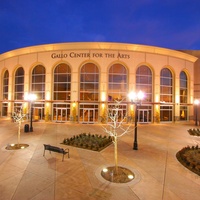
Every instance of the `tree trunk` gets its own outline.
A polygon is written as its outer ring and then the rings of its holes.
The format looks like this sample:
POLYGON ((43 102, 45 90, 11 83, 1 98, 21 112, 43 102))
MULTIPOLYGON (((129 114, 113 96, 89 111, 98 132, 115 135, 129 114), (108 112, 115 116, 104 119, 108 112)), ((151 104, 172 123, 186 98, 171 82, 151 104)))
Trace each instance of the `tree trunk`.
POLYGON ((115 159, 115 171, 117 175, 118 173, 118 158, 117 145, 117 137, 115 134, 114 139, 114 147, 115 151, 114 149, 115 153, 114 151, 115 159))
POLYGON ((21 124, 21 120, 19 120, 18 125, 18 146, 20 143, 20 130, 21 124))

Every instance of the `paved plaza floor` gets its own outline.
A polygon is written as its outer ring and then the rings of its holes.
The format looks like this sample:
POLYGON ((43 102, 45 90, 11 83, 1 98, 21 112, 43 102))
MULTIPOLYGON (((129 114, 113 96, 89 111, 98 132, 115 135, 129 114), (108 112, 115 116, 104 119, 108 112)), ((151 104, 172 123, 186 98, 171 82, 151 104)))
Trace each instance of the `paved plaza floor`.
POLYGON ((69 200, 159 200, 200 200, 200 176, 191 172, 180 164, 176 158, 176 153, 185 146, 200 144, 200 139, 189 135, 187 131, 190 128, 195 128, 194 123, 180 124, 140 124, 138 127, 138 150, 133 150, 133 131, 120 138, 118 144, 118 159, 119 165, 132 170, 136 177, 130 182, 125 184, 119 183, 113 183, 106 181, 101 177, 100 172, 104 166, 114 166, 114 148, 113 144, 100 152, 96 152, 63 145, 61 143, 64 139, 84 132, 94 134, 105 134, 102 129, 101 125, 97 125, 58 123, 51 123, 33 122, 33 132, 24 133, 24 122, 21 127, 21 134, 20 143, 28 144, 28 148, 17 150, 6 150, 7 145, 18 141, 17 137, 18 125, 6 119, 0 119, 0 200, 60 200, 64 199, 69 200), (65 157, 64 163, 62 160, 62 155, 54 152, 50 153, 47 151, 44 158, 43 153, 44 149, 43 144, 49 144, 70 149, 70 158, 65 157))

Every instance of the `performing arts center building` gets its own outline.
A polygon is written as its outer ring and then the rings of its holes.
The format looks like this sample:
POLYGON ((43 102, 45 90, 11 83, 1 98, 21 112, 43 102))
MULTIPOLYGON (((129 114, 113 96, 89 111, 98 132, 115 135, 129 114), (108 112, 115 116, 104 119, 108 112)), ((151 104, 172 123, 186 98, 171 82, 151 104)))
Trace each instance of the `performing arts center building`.
POLYGON ((193 120, 194 114, 194 99, 200 97, 197 93, 199 88, 195 89, 195 78, 198 66, 198 57, 191 54, 192 51, 186 52, 152 46, 120 43, 89 42, 67 43, 50 44, 27 47, 6 52, 0 55, 0 73, 1 77, 0 88, 0 117, 10 117, 14 112, 18 112, 22 108, 23 113, 30 113, 31 106, 34 120, 39 121, 90 123, 101 123, 107 121, 108 112, 112 114, 118 101, 118 116, 119 120, 127 116, 126 122, 133 120, 137 109, 137 118, 139 123, 145 123, 170 122, 170 123, 193 120), (129 95, 132 91, 137 92, 141 91, 145 94, 142 100, 135 99, 131 101, 129 95), (37 98, 33 100, 29 99, 30 94, 35 94, 37 98))

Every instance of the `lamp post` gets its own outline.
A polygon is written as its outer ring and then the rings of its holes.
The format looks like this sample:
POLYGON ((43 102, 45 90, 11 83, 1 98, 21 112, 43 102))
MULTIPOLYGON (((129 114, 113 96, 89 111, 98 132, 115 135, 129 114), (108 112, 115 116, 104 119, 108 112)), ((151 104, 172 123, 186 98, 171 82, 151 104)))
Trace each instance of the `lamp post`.
POLYGON ((31 111, 30 116, 30 132, 33 132, 33 128, 32 124, 33 118, 32 119, 33 115, 33 101, 35 101, 37 97, 35 94, 29 94, 28 97, 28 99, 30 102, 31 111))
POLYGON ((195 108, 195 124, 197 127, 198 123, 198 108, 199 100, 197 99, 194 100, 195 108))
POLYGON ((137 130, 138 114, 138 105, 140 105, 142 100, 144 97, 144 93, 141 91, 140 91, 137 93, 133 92, 129 93, 129 97, 131 101, 131 102, 135 104, 135 124, 134 135, 133 150, 138 150, 137 134, 137 130))

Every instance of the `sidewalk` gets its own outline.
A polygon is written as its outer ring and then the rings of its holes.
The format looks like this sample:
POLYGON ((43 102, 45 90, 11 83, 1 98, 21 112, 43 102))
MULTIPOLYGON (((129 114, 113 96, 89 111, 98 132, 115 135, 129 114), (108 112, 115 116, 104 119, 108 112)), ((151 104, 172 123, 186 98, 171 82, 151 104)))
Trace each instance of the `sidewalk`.
POLYGON ((100 125, 46 123, 36 122, 33 123, 33 133, 24 133, 23 123, 21 129, 21 142, 30 145, 26 149, 11 151, 13 150, 5 150, 6 144, 17 143, 17 125, 8 120, 0 119, 0 200, 60 200, 64 199, 71 200, 169 200, 196 200, 200 199, 200 177, 182 166, 176 159, 176 154, 183 146, 200 144, 200 138, 190 136, 186 131, 190 128, 195 128, 194 124, 161 124, 157 125, 151 124, 138 125, 138 150, 132 150, 133 142, 133 132, 121 137, 118 144, 118 155, 119 165, 131 169, 135 173, 136 178, 127 184, 118 184, 105 181, 100 174, 101 169, 105 166, 114 166, 114 160, 113 145, 111 145, 101 152, 95 152, 87 150, 70 147, 60 144, 64 139, 83 132, 95 134, 105 134, 100 125), (43 144, 49 144, 70 149, 70 158, 65 157, 64 163, 62 161, 62 155, 54 152, 50 154, 47 151, 45 157, 43 157, 43 144))

